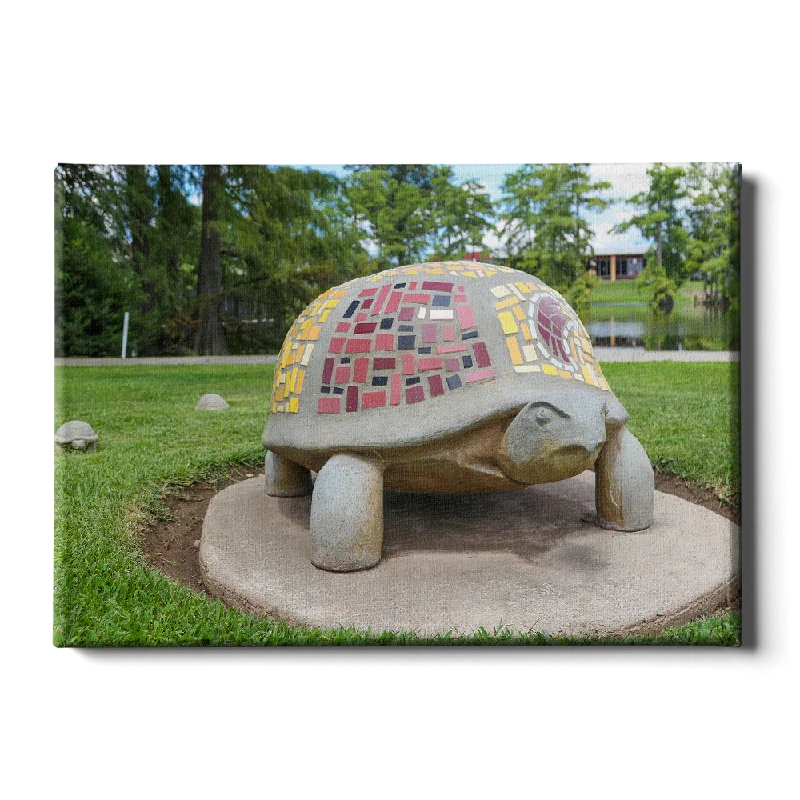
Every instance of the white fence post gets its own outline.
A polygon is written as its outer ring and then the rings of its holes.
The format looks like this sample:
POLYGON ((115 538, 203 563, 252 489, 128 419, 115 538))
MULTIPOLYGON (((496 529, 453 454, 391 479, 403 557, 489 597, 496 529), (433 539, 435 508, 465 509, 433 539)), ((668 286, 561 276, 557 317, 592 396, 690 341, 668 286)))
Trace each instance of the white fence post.
POLYGON ((123 327, 122 342, 122 354, 121 356, 124 360, 126 357, 127 343, 129 320, 129 312, 125 312, 124 317, 123 327))

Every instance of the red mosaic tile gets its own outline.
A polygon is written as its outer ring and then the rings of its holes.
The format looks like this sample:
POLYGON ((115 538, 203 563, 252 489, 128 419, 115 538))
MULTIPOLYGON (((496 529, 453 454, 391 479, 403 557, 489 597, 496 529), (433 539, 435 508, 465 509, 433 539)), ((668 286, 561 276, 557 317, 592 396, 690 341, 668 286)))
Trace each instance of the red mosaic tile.
POLYGON ((341 408, 340 398, 336 397, 329 398, 318 398, 318 413, 327 414, 336 414, 340 413, 340 406, 341 408))
POLYGON ((392 351, 395 349, 394 342, 394 334, 378 334, 375 339, 375 351, 392 351))
POLYGON ((374 392, 365 392, 362 396, 361 404, 362 409, 381 407, 386 406, 387 395, 386 391, 376 391, 374 392))
POLYGON ((336 332, 344 333, 348 333, 350 331, 351 323, 347 322, 339 322, 336 328, 336 332))
POLYGON ((377 322, 360 322, 355 325, 353 332, 355 334, 369 334, 374 332, 377 326, 377 322))
POLYGON ((428 323, 422 325, 422 341, 425 343, 435 343, 437 340, 437 325, 428 323))
POLYGON ((406 303, 429 304, 431 297, 429 294, 412 293, 406 293, 403 298, 403 302, 406 303))
POLYGON ((444 393, 444 389, 441 375, 428 376, 429 389, 431 397, 435 397, 444 393))
POLYGON ((399 306, 400 301, 402 297, 402 292, 392 292, 390 296, 387 304, 384 313, 389 314, 395 312, 399 306))
POLYGON ((346 384, 350 382, 350 365, 336 366, 334 382, 346 384))
POLYGON ((353 412, 358 410, 359 400, 359 387, 351 385, 347 387, 346 396, 346 412, 353 412))
POLYGON ((368 288, 361 291, 358 296, 361 297, 373 297, 378 292, 377 288, 368 288))
POLYGON ((409 290, 415 290, 417 287, 417 282, 410 282, 409 285, 409 290))
POLYGON ((390 399, 391 406, 396 406, 400 404, 401 396, 401 384, 402 378, 400 374, 396 373, 391 376, 390 399))
POLYGON ((342 352, 342 349, 346 340, 344 337, 332 337, 330 341, 329 348, 329 352, 338 354, 342 352))
POLYGON ((451 342, 455 340, 455 329, 454 325, 445 325, 443 335, 444 341, 449 341, 451 342))
POLYGON ((366 320, 370 316, 365 312, 359 312, 357 315, 356 320, 359 322, 366 320))
POLYGON ((491 369, 483 369, 467 374, 465 380, 467 383, 485 380, 494 378, 494 371, 491 369))
POLYGON ((456 308, 460 326, 464 330, 474 327, 476 325, 474 316, 471 307, 467 305, 461 305, 456 308))
POLYGON ((415 366, 415 358, 413 354, 403 354, 402 358, 403 366, 403 375, 412 375, 416 373, 415 366))
POLYGON ((335 361, 333 358, 325 358, 322 376, 322 383, 325 384, 330 382, 333 372, 334 365, 335 361))
POLYGON ((371 297, 370 299, 364 300, 362 304, 361 308, 365 310, 370 309, 373 303, 373 299, 371 297))
POLYGON ((468 352, 468 345, 464 343, 460 344, 444 345, 437 345, 436 350, 437 354, 445 354, 461 352, 468 352))
POLYGON ((463 303, 467 302, 467 296, 464 294, 458 294, 454 296, 454 301, 457 303, 463 303))
POLYGON ((423 401, 425 400, 425 396, 424 387, 420 384, 419 384, 407 389, 405 394, 406 398, 406 403, 411 404, 423 401))
POLYGON ((457 371, 460 369, 461 363, 459 358, 449 358, 445 360, 445 367, 448 372, 457 371))
POLYGON ((359 383, 366 383, 369 364, 369 359, 364 357, 355 359, 353 381, 359 383))
POLYGON ((486 344, 482 342, 473 342, 473 350, 475 357, 477 367, 487 367, 491 365, 491 363, 487 349, 486 344))
POLYGON ((396 358, 377 357, 373 359, 373 370, 394 370, 396 367, 396 358))
POLYGON ((420 372, 434 370, 438 370, 442 369, 442 357, 431 357, 429 358, 419 358, 418 363, 418 368, 420 372))
POLYGON ((454 284, 450 282, 427 281, 422 284, 421 290, 426 290, 447 292, 451 292, 454 284))
POLYGON ((351 339, 353 338, 347 340, 346 351, 348 353, 357 353, 370 352, 372 343, 370 339, 351 339))
POLYGON ((409 321, 414 319, 417 310, 410 306, 406 306, 401 308, 398 315, 398 319, 401 321, 409 321))
POLYGON ((380 289, 371 313, 374 316, 380 313, 390 289, 390 285, 383 285, 380 289))

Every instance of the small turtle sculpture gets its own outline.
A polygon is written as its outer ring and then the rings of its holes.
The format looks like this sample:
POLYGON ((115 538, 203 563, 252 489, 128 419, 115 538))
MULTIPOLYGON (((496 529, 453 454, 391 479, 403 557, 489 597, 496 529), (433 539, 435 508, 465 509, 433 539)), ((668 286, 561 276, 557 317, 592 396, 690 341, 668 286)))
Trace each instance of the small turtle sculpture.
POLYGON ((643 447, 625 426, 629 416, 604 379, 581 321, 559 293, 527 273, 503 266, 462 261, 426 263, 395 268, 332 288, 313 301, 292 325, 276 363, 270 415, 263 436, 267 493, 281 498, 313 493, 310 522, 313 565, 327 570, 350 571, 372 567, 380 560, 383 534, 383 490, 456 493, 507 490, 566 479, 595 468, 597 526, 630 532, 650 527, 653 519, 653 471, 643 447), (320 473, 312 485, 311 470, 320 473))
POLYGON ((85 449, 94 450, 99 437, 88 423, 81 421, 69 421, 61 426, 55 434, 55 443, 61 447, 67 449, 83 450, 85 449))

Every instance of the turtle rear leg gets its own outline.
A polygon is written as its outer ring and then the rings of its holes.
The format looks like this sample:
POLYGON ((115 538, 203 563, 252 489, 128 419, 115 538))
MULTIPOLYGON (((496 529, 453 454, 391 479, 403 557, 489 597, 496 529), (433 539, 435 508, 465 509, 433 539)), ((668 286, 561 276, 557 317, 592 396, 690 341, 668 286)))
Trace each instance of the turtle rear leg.
POLYGON ((646 453, 639 441, 625 427, 609 430, 608 438, 596 462, 595 469, 596 488, 595 495, 597 515, 596 523, 601 527, 623 531, 635 531, 647 529, 653 524, 654 490, 654 473, 646 453))
POLYGON ((345 572, 366 569, 380 562, 383 536, 383 469, 380 461, 348 455, 338 455, 331 458, 319 472, 313 494, 310 516, 312 563, 320 569, 345 572))
POLYGON ((268 450, 265 459, 265 477, 267 494, 277 497, 293 497, 306 495, 311 493, 313 486, 309 470, 285 457, 268 450))

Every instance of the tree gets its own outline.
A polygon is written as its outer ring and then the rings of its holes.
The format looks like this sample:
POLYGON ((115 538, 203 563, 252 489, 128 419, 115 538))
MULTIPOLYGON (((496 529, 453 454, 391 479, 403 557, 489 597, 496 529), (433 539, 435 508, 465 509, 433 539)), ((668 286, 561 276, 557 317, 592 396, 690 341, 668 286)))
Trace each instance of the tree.
POLYGON ((57 214, 57 245, 55 271, 55 353, 60 356, 106 356, 119 354, 123 316, 135 294, 136 281, 125 253, 125 237, 120 195, 121 176, 115 168, 90 165, 59 164, 55 172, 57 214))
POLYGON ((605 182, 592 183, 584 164, 527 164, 506 176, 501 208, 502 230, 513 263, 531 271, 549 268, 549 280, 555 285, 568 286, 585 271, 586 256, 591 252, 591 228, 583 215, 586 208, 605 208, 609 201, 595 195, 611 186, 605 182))
POLYGON ((712 306, 733 306, 738 309, 740 264, 739 239, 740 225, 739 220, 740 172, 738 165, 730 165, 693 163, 687 172, 687 183, 691 204, 687 210, 691 240, 687 251, 687 270, 693 272, 698 271, 702 273, 705 285, 705 304, 712 306))
POLYGON ((221 355, 227 352, 225 333, 220 320, 220 307, 222 284, 221 249, 222 235, 222 223, 220 209, 223 191, 222 167, 216 165, 207 165, 203 168, 202 189, 202 209, 200 253, 198 288, 199 324, 194 352, 200 355, 221 355))
POLYGON ((434 187, 435 167, 428 165, 353 165, 346 168, 352 172, 347 185, 354 216, 367 238, 374 242, 378 250, 377 267, 392 263, 400 265, 419 260, 426 251, 432 230, 431 206, 434 187))
POLYGON ((671 167, 656 162, 647 172, 650 177, 649 191, 639 193, 624 201, 641 209, 641 213, 614 227, 614 232, 623 233, 633 227, 638 228, 643 236, 655 241, 655 248, 648 253, 648 260, 654 260, 657 267, 663 267, 667 277, 679 286, 686 277, 685 261, 688 244, 688 235, 683 225, 683 201, 687 194, 683 180, 687 174, 682 167, 671 167))
POLYGON ((500 234, 505 240, 505 246, 510 258, 510 265, 515 266, 528 256, 528 263, 532 265, 533 260, 535 231, 539 217, 539 208, 543 199, 540 165, 526 164, 506 176, 502 188, 503 194, 500 205, 500 234))
MULTIPOLYGON (((604 181, 592 182, 586 169, 590 165, 586 163, 569 164, 568 177, 568 183, 572 201, 574 207, 573 214, 574 230, 573 234, 574 260, 576 275, 585 277, 587 257, 594 252, 591 242, 593 230, 582 214, 584 208, 604 210, 612 201, 596 196, 596 192, 601 192, 611 188, 611 183, 604 181)), ((590 293, 593 281, 588 284, 590 293)))
POLYGON ((489 196, 477 181, 471 180, 460 184, 456 184, 453 168, 449 166, 440 166, 435 168, 430 206, 431 225, 430 242, 437 257, 452 258, 463 256, 470 247, 477 249, 482 246, 485 233, 490 230, 494 230, 492 219, 494 212, 493 204, 489 196))

